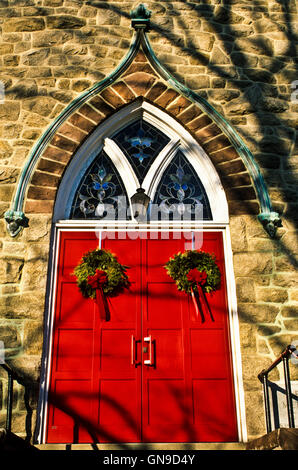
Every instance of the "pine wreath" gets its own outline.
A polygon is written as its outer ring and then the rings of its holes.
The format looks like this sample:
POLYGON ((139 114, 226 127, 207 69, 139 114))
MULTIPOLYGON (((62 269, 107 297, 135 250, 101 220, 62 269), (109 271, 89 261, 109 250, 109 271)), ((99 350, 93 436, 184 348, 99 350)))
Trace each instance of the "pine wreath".
POLYGON ((120 293, 129 286, 129 280, 126 271, 128 267, 120 264, 118 261, 116 256, 108 250, 104 249, 94 249, 96 250, 91 250, 84 254, 79 264, 75 268, 73 273, 77 279, 77 284, 83 296, 86 297, 96 298, 96 290, 88 283, 88 279, 90 276, 94 276, 97 270, 103 270, 106 274, 106 281, 102 286, 103 293, 108 296, 114 296, 120 293))
POLYGON ((218 289, 220 285, 221 275, 216 260, 215 255, 205 252, 197 250, 187 250, 182 253, 180 252, 176 254, 166 263, 165 268, 170 277, 175 281, 178 289, 187 293, 191 293, 193 284, 188 280, 187 276, 191 270, 195 269, 199 272, 206 272, 206 279, 204 284, 202 287, 204 292, 209 293, 218 289))

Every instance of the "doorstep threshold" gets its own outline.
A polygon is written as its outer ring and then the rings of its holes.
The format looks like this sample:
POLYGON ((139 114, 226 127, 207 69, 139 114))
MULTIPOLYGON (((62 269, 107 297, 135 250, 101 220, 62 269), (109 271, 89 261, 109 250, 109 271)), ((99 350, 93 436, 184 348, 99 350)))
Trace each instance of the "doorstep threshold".
POLYGON ((45 444, 35 444, 35 447, 41 450, 82 450, 101 450, 105 451, 116 450, 133 450, 137 451, 142 450, 148 451, 175 450, 179 451, 204 450, 216 451, 217 450, 246 450, 246 444, 242 442, 213 442, 211 443, 113 443, 102 444, 98 443, 74 444, 61 444, 57 443, 45 444))

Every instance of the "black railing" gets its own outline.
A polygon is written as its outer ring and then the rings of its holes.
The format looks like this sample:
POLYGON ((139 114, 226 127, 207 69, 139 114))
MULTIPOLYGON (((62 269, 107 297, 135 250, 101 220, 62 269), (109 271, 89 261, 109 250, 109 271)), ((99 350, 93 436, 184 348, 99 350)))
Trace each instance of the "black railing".
POLYGON ((22 383, 21 379, 18 376, 7 364, 1 362, 0 366, 7 372, 8 376, 8 380, 7 399, 7 408, 6 421, 5 428, 6 432, 11 432, 12 418, 13 396, 13 382, 15 379, 18 383, 22 383))
POLYGON ((267 369, 263 370, 258 374, 258 378, 263 385, 265 412, 267 433, 272 431, 271 419, 270 406, 269 391, 268 380, 268 374, 279 364, 283 362, 284 375, 287 406, 288 420, 289 428, 295 428, 294 418, 293 403, 291 388, 290 376, 289 365, 289 358, 293 353, 296 349, 294 347, 289 345, 271 365, 267 369))

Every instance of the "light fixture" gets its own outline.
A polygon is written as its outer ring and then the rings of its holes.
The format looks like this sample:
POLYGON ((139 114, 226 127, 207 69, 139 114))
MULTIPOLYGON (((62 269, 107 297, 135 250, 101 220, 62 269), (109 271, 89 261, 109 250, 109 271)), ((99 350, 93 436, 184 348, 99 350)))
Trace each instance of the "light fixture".
POLYGON ((133 218, 140 222, 146 221, 147 217, 147 212, 150 201, 150 197, 145 194, 145 190, 141 187, 136 190, 138 191, 131 197, 132 214, 133 218))

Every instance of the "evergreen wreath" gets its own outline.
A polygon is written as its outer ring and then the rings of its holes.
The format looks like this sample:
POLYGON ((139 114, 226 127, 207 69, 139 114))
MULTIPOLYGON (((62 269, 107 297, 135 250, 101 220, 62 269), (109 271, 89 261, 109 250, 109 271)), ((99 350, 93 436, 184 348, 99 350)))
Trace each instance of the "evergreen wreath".
POLYGON ((205 272, 206 274, 205 283, 201 286, 204 292, 209 293, 218 289, 220 285, 221 276, 219 268, 216 262, 215 255, 205 252, 197 250, 187 250, 183 253, 180 252, 176 254, 166 263, 165 268, 168 274, 176 283, 178 289, 187 293, 191 293, 193 284, 187 277, 191 270, 195 269, 199 272, 205 272))
POLYGON ((96 250, 91 250, 84 254, 79 264, 75 268, 73 273, 77 279, 77 284, 83 296, 87 298, 90 297, 96 299, 96 289, 92 287, 88 281, 88 278, 95 275, 98 269, 106 273, 106 281, 102 285, 102 290, 105 295, 110 296, 115 296, 130 285, 126 271, 128 267, 120 264, 115 255, 108 250, 104 249, 94 249, 96 250))

